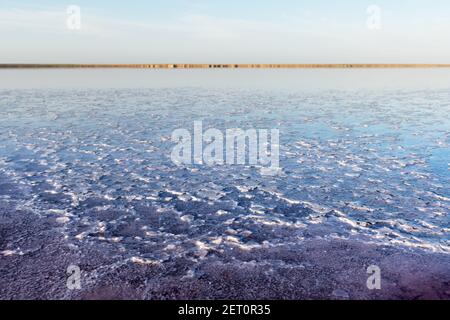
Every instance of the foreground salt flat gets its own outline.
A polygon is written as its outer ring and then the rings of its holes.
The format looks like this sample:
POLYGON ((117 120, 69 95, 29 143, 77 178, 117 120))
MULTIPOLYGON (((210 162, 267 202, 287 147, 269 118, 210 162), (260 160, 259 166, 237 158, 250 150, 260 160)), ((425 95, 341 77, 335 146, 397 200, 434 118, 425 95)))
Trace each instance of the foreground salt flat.
POLYGON ((73 248, 56 228, 57 224, 52 219, 38 218, 30 213, 9 209, 1 203, 2 231, 6 241, 22 248, 24 255, 12 255, 0 258, 0 294, 2 299, 239 299, 448 299, 449 269, 450 265, 448 255, 420 250, 406 250, 398 247, 372 245, 348 240, 312 239, 294 244, 281 244, 267 249, 259 248, 243 250, 237 246, 219 255, 210 254, 195 264, 195 274, 186 274, 193 265, 192 259, 174 258, 162 263, 144 263, 139 260, 124 259, 121 254, 111 255, 101 247, 85 245, 73 248), (365 266, 376 262, 383 271, 382 291, 367 291, 365 266), (74 262, 83 268, 82 281, 82 290, 76 291, 66 290, 67 275, 65 269, 74 262))
POLYGON ((449 155, 449 91, 445 89, 427 90, 326 90, 311 92, 258 89, 229 89, 176 87, 147 89, 51 89, 1 90, 0 168, 1 280, 0 298, 9 298, 222 298, 449 298, 449 217, 450 207, 448 159, 449 155), (177 128, 191 129, 195 120, 203 120, 204 125, 219 128, 280 128, 282 174, 276 177, 262 177, 256 168, 249 166, 175 166, 170 159, 170 133, 177 128), (83 288, 80 292, 67 290, 65 270, 69 264, 79 265, 83 272, 83 288), (369 291, 366 286, 366 267, 372 264, 378 264, 383 271, 383 291, 369 291))

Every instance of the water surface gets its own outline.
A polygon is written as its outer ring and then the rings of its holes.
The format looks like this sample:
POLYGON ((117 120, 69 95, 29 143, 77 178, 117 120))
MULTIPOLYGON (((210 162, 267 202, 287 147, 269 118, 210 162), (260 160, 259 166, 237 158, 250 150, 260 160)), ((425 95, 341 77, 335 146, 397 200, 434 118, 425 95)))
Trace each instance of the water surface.
POLYGON ((450 173, 450 70, 384 70, 0 70, 0 199, 22 209, 30 210, 46 217, 54 217, 59 224, 57 228, 71 244, 99 246, 105 251, 135 259, 163 262, 176 256, 200 261, 209 252, 221 252, 235 246, 245 249, 299 243, 307 239, 355 239, 359 241, 449 253, 450 173), (205 128, 280 129, 281 175, 273 177, 261 176, 257 168, 250 166, 176 166, 171 162, 170 153, 174 145, 169 139, 173 130, 180 128, 192 129, 194 121, 202 120, 205 128))

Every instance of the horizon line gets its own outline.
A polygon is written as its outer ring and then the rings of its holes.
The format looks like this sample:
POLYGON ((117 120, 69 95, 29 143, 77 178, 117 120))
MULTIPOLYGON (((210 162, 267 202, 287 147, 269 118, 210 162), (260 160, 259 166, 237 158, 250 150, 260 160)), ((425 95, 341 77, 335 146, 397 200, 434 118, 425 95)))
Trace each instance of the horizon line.
POLYGON ((295 68, 299 69, 318 68, 450 68, 450 64, 408 64, 388 63, 364 64, 360 63, 352 64, 201 64, 197 63, 191 64, 166 64, 162 63, 156 64, 61 64, 27 63, 17 63, 13 64, 0 64, 0 69, 52 69, 63 68, 74 69, 93 68, 97 69, 106 68, 114 68, 147 69, 232 69, 236 69, 240 68, 245 69, 270 69, 295 68))

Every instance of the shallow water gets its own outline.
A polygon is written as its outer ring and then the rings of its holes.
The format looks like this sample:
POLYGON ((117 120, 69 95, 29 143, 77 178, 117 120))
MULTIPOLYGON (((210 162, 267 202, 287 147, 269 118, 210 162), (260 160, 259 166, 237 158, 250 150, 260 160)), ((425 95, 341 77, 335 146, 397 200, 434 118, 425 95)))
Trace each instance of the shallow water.
POLYGON ((145 88, 81 88, 35 89, 13 88, 0 90, 0 199, 42 215, 55 218, 68 241, 74 245, 89 244, 144 261, 164 261, 174 256, 202 259, 208 252, 219 252, 233 245, 244 249, 300 242, 310 238, 356 238, 361 241, 420 248, 433 251, 450 252, 450 188, 450 88, 418 89, 414 85, 405 87, 340 89, 332 87, 311 90, 291 86, 288 93, 282 83, 278 87, 254 86, 239 88, 231 85, 189 86, 178 83, 165 87, 149 85, 145 88), (184 127, 192 132, 193 122, 203 120, 203 127, 279 129, 282 173, 275 177, 262 176, 257 168, 250 166, 175 166, 169 157, 174 144, 169 139, 173 130, 184 127))

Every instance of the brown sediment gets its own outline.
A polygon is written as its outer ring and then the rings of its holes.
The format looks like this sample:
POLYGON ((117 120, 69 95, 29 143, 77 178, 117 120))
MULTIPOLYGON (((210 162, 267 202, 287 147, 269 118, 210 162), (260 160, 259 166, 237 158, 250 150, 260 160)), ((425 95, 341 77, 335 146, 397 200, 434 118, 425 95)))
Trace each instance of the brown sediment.
POLYGON ((107 68, 111 69, 116 68, 147 69, 240 69, 298 69, 331 68, 347 69, 356 68, 450 68, 450 64, 0 64, 0 69, 42 69, 49 68, 53 69, 64 68, 72 69, 95 68, 107 68))

